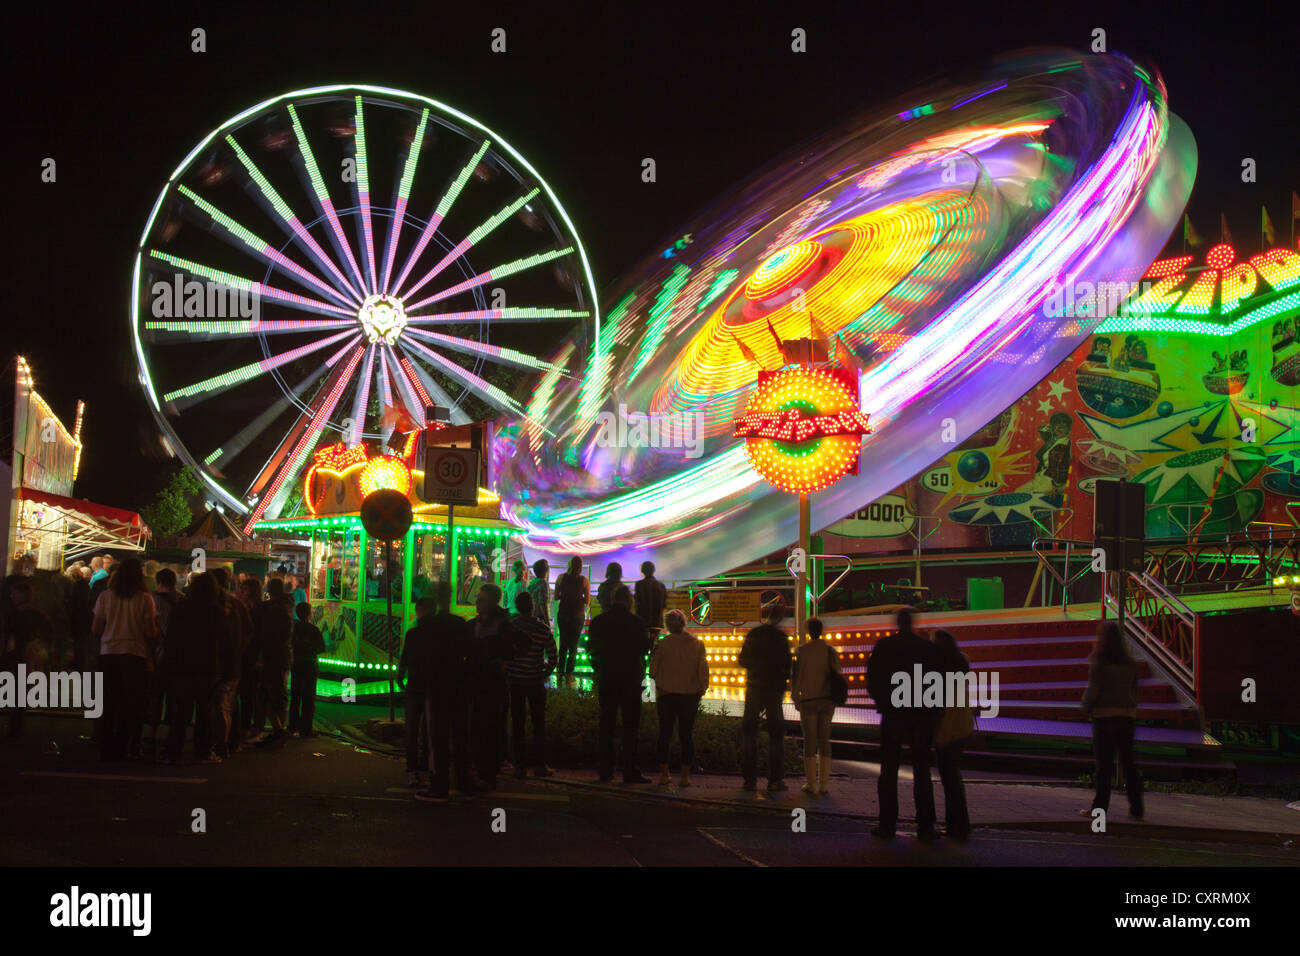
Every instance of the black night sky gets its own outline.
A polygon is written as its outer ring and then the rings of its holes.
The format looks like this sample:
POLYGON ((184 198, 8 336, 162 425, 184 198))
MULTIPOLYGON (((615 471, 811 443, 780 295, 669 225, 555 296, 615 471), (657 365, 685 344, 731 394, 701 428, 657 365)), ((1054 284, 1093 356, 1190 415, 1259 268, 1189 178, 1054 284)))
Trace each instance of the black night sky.
POLYGON ((1265 204, 1285 243, 1292 190, 1300 189, 1295 131, 1300 110, 1300 69, 1296 51, 1300 12, 1291 4, 1115 6, 1040 4, 816 4, 711 6, 702 3, 571 6, 563 4, 303 4, 280 14, 258 6, 171 4, 154 12, 46 4, 36 14, 9 10, 4 40, 9 110, 17 135, 7 148, 9 303, 3 361, 22 352, 34 366, 38 387, 70 424, 78 397, 88 400, 86 456, 76 495, 136 509, 148 502, 164 471, 150 455, 152 424, 135 378, 127 321, 131 263, 144 221, 167 175, 202 136, 233 114, 281 92, 317 84, 359 82, 409 89, 453 105, 500 132, 539 169, 574 217, 601 287, 606 287, 712 198, 775 156, 853 113, 927 82, 1026 46, 1067 46, 1085 53, 1094 28, 1105 28, 1110 47, 1158 67, 1166 81, 1171 105, 1197 136, 1199 167, 1189 214, 1204 237, 1218 239, 1220 211, 1244 249, 1259 243, 1260 204, 1265 204), (493 27, 507 29, 507 53, 488 50, 493 27), (1241 183, 1242 158, 1258 161, 1258 183, 1241 183), (207 30, 207 53, 190 52, 190 30, 207 30), (642 157, 657 160, 658 182, 640 181, 642 157), (39 180, 44 157, 58 160, 56 184, 39 180), (808 53, 790 52, 794 27, 807 30, 808 53))

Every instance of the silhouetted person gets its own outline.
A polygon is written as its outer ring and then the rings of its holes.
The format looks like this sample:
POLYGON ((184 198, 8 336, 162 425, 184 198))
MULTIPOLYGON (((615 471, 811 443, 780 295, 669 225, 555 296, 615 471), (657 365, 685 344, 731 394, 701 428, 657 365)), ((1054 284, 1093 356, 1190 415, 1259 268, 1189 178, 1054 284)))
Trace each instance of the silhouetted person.
POLYGON ((176 589, 176 573, 169 568, 160 567, 155 570, 154 577, 153 599, 157 614, 159 636, 151 645, 153 667, 148 680, 148 699, 145 724, 149 729, 149 739, 156 750, 158 742, 158 729, 164 718, 164 702, 167 682, 163 659, 162 636, 166 634, 171 614, 182 598, 176 589))
POLYGON ((783 608, 779 603, 770 608, 766 621, 746 634, 738 660, 740 667, 746 670, 746 687, 742 726, 742 771, 744 790, 755 791, 757 784, 757 764, 760 717, 765 716, 769 747, 768 791, 787 790, 784 780, 784 725, 783 702, 790 674, 791 656, 787 634, 778 626, 783 618, 783 608))
MULTIPOLYGON (((973 720, 969 715, 972 709, 969 697, 966 707, 945 708, 935 740, 936 761, 943 786, 945 807, 945 837, 962 840, 969 836, 970 824, 966 793, 959 766, 961 753, 973 729, 973 720)), ((937 630, 933 642, 938 652, 940 668, 945 675, 945 687, 948 674, 967 674, 971 672, 970 662, 959 649, 953 636, 945 630, 937 630)))
POLYGON ((104 674, 104 692, 103 729, 100 739, 102 760, 125 760, 134 741, 138 741, 146 702, 150 642, 154 640, 158 632, 156 608, 151 595, 145 588, 142 564, 137 558, 127 558, 115 569, 109 585, 95 602, 92 630, 100 639, 100 667, 104 674))
POLYGON ((274 578, 267 583, 267 599, 259 603, 253 613, 254 627, 258 634, 262 657, 262 695, 265 702, 265 711, 272 730, 270 738, 265 741, 265 747, 277 748, 288 735, 288 682, 292 661, 292 637, 294 614, 290 598, 285 592, 283 580, 274 578))
POLYGON ((506 664, 510 696, 511 733, 515 778, 526 778, 528 764, 525 740, 525 706, 531 712, 533 727, 533 746, 532 763, 536 777, 547 777, 553 775, 545 760, 546 696, 545 681, 558 665, 558 654, 554 637, 549 627, 533 615, 532 597, 525 590, 515 596, 516 615, 510 620, 518 641, 515 656, 506 664))
POLYGON ((424 616, 410 638, 412 645, 408 661, 409 674, 408 685, 423 688, 426 694, 426 719, 431 769, 429 790, 415 795, 417 799, 433 802, 446 802, 449 797, 450 773, 453 765, 461 795, 470 796, 475 791, 470 778, 468 735, 468 704, 466 689, 474 678, 473 652, 470 629, 465 621, 451 612, 452 591, 449 582, 441 581, 435 587, 437 610, 424 616))
POLYGON ((291 674, 291 690, 288 731, 304 738, 315 736, 313 726, 319 668, 318 658, 326 649, 323 635, 319 628, 310 622, 311 606, 307 601, 301 601, 295 607, 296 620, 292 631, 293 659, 291 674))
POLYGON ((831 762, 830 734, 835 708, 832 692, 832 674, 839 671, 839 655, 823 637, 823 622, 816 618, 807 621, 809 640, 797 647, 791 678, 791 697, 799 713, 804 744, 805 783, 801 789, 806 793, 826 795, 828 786, 831 762))
POLYGON ((261 694, 262 664, 261 630, 257 627, 254 615, 262 603, 262 588, 261 579, 247 574, 238 586, 238 597, 248 617, 249 627, 249 638, 245 645, 241 661, 241 675, 239 687, 239 734, 242 746, 259 741, 265 712, 261 694))
POLYGON ((578 647, 590 598, 589 582, 582 572, 582 559, 574 555, 570 560, 566 571, 558 577, 555 588, 556 604, 556 620, 560 643, 560 674, 568 681, 572 679, 576 663, 578 647))
POLYGON ((643 619, 656 635, 664 629, 664 613, 666 608, 667 594, 665 586, 654 577, 655 565, 647 560, 641 566, 642 578, 634 584, 635 608, 637 615, 643 619))
POLYGON ((621 564, 617 562, 612 562, 607 565, 605 578, 597 588, 597 599, 603 612, 611 608, 613 601, 613 594, 616 588, 623 585, 621 564))
MULTIPOLYGON (((39 666, 39 658, 43 656, 41 644, 50 641, 51 628, 43 614, 33 606, 33 597, 30 579, 20 574, 12 574, 5 578, 0 603, 0 625, 4 626, 0 640, 0 670, 13 674, 16 684, 18 677, 18 665, 25 664, 30 668, 39 666)), ((10 738, 20 737, 23 725, 24 709, 16 706, 5 709, 10 719, 8 733, 10 738)))
POLYGON ((481 588, 476 599, 477 616, 467 623, 471 629, 474 672, 474 693, 471 714, 471 725, 476 767, 482 787, 487 790, 495 789, 501 765, 505 718, 509 700, 505 666, 514 653, 514 632, 509 622, 509 613, 500 606, 501 590, 496 585, 488 584, 481 588))
POLYGON ((552 624, 551 605, 552 597, 549 576, 549 563, 544 559, 540 559, 532 565, 533 577, 528 583, 527 591, 532 599, 533 607, 533 615, 546 624, 549 629, 552 624))
POLYGON ((600 708, 599 741, 599 772, 602 783, 612 781, 614 769, 614 725, 621 712, 623 727, 623 779, 628 785, 651 782, 640 772, 637 761, 637 749, 642 687, 646 672, 645 656, 651 649, 651 639, 646 624, 632 612, 632 594, 626 586, 621 584, 610 594, 610 608, 592 619, 589 626, 588 650, 593 669, 600 708))
POLYGON ((690 774, 694 761, 693 727, 701 699, 709 685, 709 666, 704 642, 685 630, 686 618, 680 610, 672 610, 666 616, 668 635, 658 640, 652 651, 650 673, 655 682, 659 729, 656 757, 660 768, 659 786, 671 783, 669 768, 669 747, 674 727, 677 726, 682 749, 681 787, 690 787, 690 774))
POLYGON ((904 742, 909 748, 913 773, 918 837, 927 840, 936 837, 933 787, 930 773, 933 727, 938 715, 934 709, 914 706, 911 691, 915 665, 920 664, 924 673, 940 669, 936 647, 912 630, 913 612, 909 607, 898 611, 897 632, 876 641, 868 662, 868 688, 881 718, 881 771, 878 783, 880 823, 871 833, 886 838, 894 837, 899 812, 898 795, 898 774, 904 742), (901 707, 893 699, 896 684, 895 675, 903 675, 898 684, 901 707))
POLYGON ((223 601, 213 575, 203 572, 190 582, 189 594, 172 609, 164 636, 162 658, 168 707, 169 732, 165 749, 165 762, 174 763, 181 761, 188 723, 194 722, 194 755, 197 760, 207 763, 220 762, 221 758, 212 753, 212 726, 213 696, 220 674, 220 649, 228 627, 223 601))
POLYGON ((1139 688, 1137 664, 1129 654, 1116 621, 1105 621, 1100 627, 1095 649, 1089 660, 1089 680, 1081 705, 1092 720, 1096 764, 1093 809, 1109 810, 1111 779, 1117 755, 1125 778, 1131 818, 1141 820, 1144 815, 1142 782, 1135 763, 1133 750, 1139 688))
MULTIPOLYGON (((219 566, 211 571, 223 612, 225 625, 218 651, 219 677, 213 693, 212 711, 213 749, 216 756, 224 758, 238 748, 237 699, 243 651, 251 629, 251 621, 244 606, 229 590, 230 577, 228 569, 219 566)), ((199 575, 191 575, 195 581, 199 575)))
POLYGON ((404 723, 406 754, 407 786, 417 786, 420 782, 420 775, 428 771, 428 760, 427 729, 425 723, 427 693, 424 679, 409 681, 411 654, 420 652, 419 642, 428 638, 428 631, 417 631, 424 617, 436 611, 436 601, 433 597, 427 596, 416 603, 415 613, 417 621, 415 627, 408 630, 404 638, 394 683, 405 693, 405 716, 404 723), (425 738, 422 745, 421 728, 425 728, 425 738))

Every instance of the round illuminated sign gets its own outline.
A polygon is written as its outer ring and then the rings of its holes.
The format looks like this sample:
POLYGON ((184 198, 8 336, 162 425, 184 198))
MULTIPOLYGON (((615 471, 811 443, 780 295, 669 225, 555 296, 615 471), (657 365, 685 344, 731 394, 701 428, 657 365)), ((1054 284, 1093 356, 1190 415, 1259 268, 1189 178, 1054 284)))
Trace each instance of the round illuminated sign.
POLYGON ((735 422, 735 436, 745 438, 745 451, 753 468, 771 485, 789 492, 806 493, 826 489, 852 470, 859 454, 862 435, 870 433, 866 414, 860 410, 851 375, 843 370, 798 366, 762 375, 744 413, 735 422))
POLYGON ((409 495, 412 486, 411 473, 403 461, 391 456, 378 456, 369 460, 362 469, 359 479, 359 488, 363 498, 368 497, 373 491, 384 489, 393 489, 404 495, 409 495))

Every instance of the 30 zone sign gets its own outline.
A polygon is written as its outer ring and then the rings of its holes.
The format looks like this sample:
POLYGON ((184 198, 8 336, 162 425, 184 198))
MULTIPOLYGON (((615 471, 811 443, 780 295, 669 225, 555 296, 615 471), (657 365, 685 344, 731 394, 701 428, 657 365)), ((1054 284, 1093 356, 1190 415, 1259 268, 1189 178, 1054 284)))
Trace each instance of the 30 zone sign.
POLYGON ((449 505, 477 505, 477 494, 479 469, 478 452, 470 449, 430 447, 426 451, 423 497, 425 501, 449 505))

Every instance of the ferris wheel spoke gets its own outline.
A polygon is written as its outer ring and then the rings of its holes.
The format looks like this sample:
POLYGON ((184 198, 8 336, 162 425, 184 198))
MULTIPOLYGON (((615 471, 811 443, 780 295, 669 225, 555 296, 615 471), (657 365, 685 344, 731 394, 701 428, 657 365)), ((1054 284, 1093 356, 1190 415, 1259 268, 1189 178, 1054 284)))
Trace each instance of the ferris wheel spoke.
POLYGON ((426 341, 438 344, 452 350, 481 357, 495 363, 536 370, 559 371, 563 373, 565 369, 541 359, 513 349, 449 335, 410 328, 409 333, 426 341))
POLYGON ((415 309, 431 304, 483 285, 491 281, 502 279, 517 273, 561 258, 573 252, 573 246, 563 248, 520 258, 488 270, 445 289, 427 298, 412 304, 410 308, 415 309))
POLYGON ((418 393, 423 391, 422 386, 417 389, 411 377, 403 366, 402 361, 395 353, 391 346, 385 346, 383 350, 389 357, 388 365, 392 371, 402 399, 415 422, 423 422, 425 418, 424 409, 429 405, 433 404, 427 395, 422 396, 418 393))
POLYGON ((356 165, 355 188, 361 213, 361 222, 363 234, 363 246, 366 256, 367 273, 369 280, 368 290, 374 290, 377 284, 374 241, 365 133, 363 100, 358 94, 355 98, 355 114, 356 132, 354 141, 356 149, 356 165))
POLYGON ((423 357, 446 374, 462 384, 479 397, 500 411, 523 415, 523 408, 520 404, 499 388, 470 371, 450 361, 441 355, 429 349, 413 338, 406 343, 423 357))
POLYGON ((367 350, 364 369, 359 379, 358 386, 351 413, 352 425, 349 434, 350 444, 355 445, 361 444, 363 437, 376 349, 374 345, 370 345, 367 350))
POLYGON ((406 297, 413 296, 416 292, 477 243, 492 232, 503 222, 528 203, 541 190, 534 188, 530 192, 516 200, 482 223, 468 234, 465 239, 454 246, 451 250, 405 293, 406 297))
POLYGON ((351 379, 366 350, 358 345, 346 363, 341 363, 327 382, 328 389, 322 389, 321 400, 309 424, 288 455, 254 508, 244 528, 246 534, 251 533, 254 526, 263 516, 271 505, 278 501, 288 479, 300 473, 302 466, 342 395, 345 386, 351 379))
POLYGON ((259 259, 277 266, 301 281, 305 285, 310 285, 345 307, 350 304, 348 299, 335 288, 309 272, 266 241, 225 214, 184 185, 179 185, 178 191, 198 207, 214 222, 221 226, 226 235, 241 242, 259 259))
POLYGON ((490 142, 485 139, 473 156, 451 183, 436 207, 415 245, 408 255, 398 278, 394 284, 394 295, 398 295, 411 270, 422 254, 455 201, 463 190, 474 170, 478 165, 489 148, 490 142))
MULTIPOLYGON (((281 394, 270 406, 242 428, 233 436, 222 444, 204 459, 204 464, 218 469, 227 464, 242 452, 254 438, 263 433, 291 403, 292 399, 289 394, 281 394)), ((318 381, 330 371, 327 363, 322 363, 310 374, 295 385, 290 391, 294 398, 301 396, 310 385, 318 381)))
POLYGON ((410 189, 423 143, 424 134, 430 111, 424 108, 407 155, 402 176, 397 186, 394 204, 394 212, 383 258, 383 271, 382 292, 388 293, 396 245, 409 200, 410 189))
POLYGON ((490 309, 415 315, 408 312, 406 318, 408 325, 458 324, 470 321, 492 321, 512 323, 543 321, 564 321, 589 317, 591 313, 585 310, 521 307, 504 307, 500 309, 490 309))
POLYGON ((423 386, 426 392, 432 399, 432 403, 450 409, 451 424, 456 425, 466 424, 470 422, 468 414, 462 410, 441 386, 436 383, 416 358, 409 355, 403 354, 404 366, 410 370, 423 386))
POLYGON ((352 296, 359 303, 363 297, 343 275, 333 261, 325 252, 254 162, 231 135, 227 134, 226 141, 231 146, 253 182, 258 188, 263 199, 288 234, 296 236, 300 243, 317 264, 331 274, 352 296))
POLYGON ((350 340, 327 364, 334 364, 339 356, 352 344, 360 340, 360 333, 346 331, 291 350, 263 359, 180 388, 164 395, 162 399, 180 409, 212 397, 233 387, 302 357, 320 350, 345 339, 350 340))
POLYGON ((356 319, 284 320, 229 320, 213 319, 209 320, 149 320, 144 323, 144 329, 156 339, 164 342, 180 340, 204 341, 216 338, 231 338, 352 328, 356 326, 356 319))
POLYGON ((290 292, 179 257, 151 249, 148 254, 152 258, 166 263, 197 277, 228 286, 239 291, 251 293, 256 300, 266 299, 279 302, 313 313, 352 317, 353 313, 338 306, 295 293, 290 292))
POLYGON ((331 239, 336 255, 346 259, 358 286, 364 286, 364 280, 322 177, 304 130, 299 120, 294 106, 290 103, 288 108, 299 148, 299 154, 303 164, 302 168, 311 187, 311 192, 317 215, 324 215, 331 226, 331 239))

